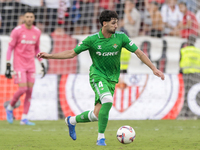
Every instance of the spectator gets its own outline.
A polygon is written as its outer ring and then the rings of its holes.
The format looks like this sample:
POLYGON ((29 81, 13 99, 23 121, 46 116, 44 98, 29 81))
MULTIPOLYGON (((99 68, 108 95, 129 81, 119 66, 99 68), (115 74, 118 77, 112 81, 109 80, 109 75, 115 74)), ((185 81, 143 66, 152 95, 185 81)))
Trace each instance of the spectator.
POLYGON ((118 2, 118 0, 99 0, 99 6, 104 9, 110 10, 114 10, 115 8, 115 2, 118 2))
MULTIPOLYGON (((47 10, 47 15, 48 13, 47 18, 47 23, 48 27, 46 32, 50 33, 54 31, 56 25, 58 20, 58 11, 60 3, 60 0, 44 0, 47 10)), ((62 0, 62 2, 65 1, 66 5, 68 4, 68 0, 62 0)))
POLYGON ((145 8, 148 10, 150 7, 149 3, 150 5, 152 2, 156 2, 158 6, 159 10, 163 3, 164 5, 165 1, 166 0, 144 0, 145 2, 145 8))
POLYGON ((154 37, 154 36, 157 37, 162 37, 163 31, 163 26, 162 17, 160 12, 158 8, 158 3, 156 2, 151 2, 149 5, 149 9, 148 13, 146 10, 146 15, 145 15, 146 17, 144 19, 144 32, 145 34, 149 34, 154 37))
MULTIPOLYGON (((51 33, 51 36, 53 40, 53 48, 51 54, 61 52, 67 49, 73 49, 77 44, 77 40, 73 38, 69 35, 66 34, 64 28, 64 24, 60 23, 61 24, 58 24, 54 31, 54 32, 51 33)), ((62 74, 77 73, 77 65, 78 67, 77 57, 76 57, 72 59, 59 60, 55 59, 50 59, 48 60, 49 66, 47 73, 52 74, 62 74)))
POLYGON ((186 5, 189 11, 193 11, 191 12, 196 13, 198 4, 199 2, 199 0, 178 0, 178 3, 182 2, 186 3, 186 5))
POLYGON ((186 3, 182 2, 180 3, 179 4, 179 8, 180 10, 183 14, 183 19, 181 23, 179 23, 178 27, 177 25, 177 29, 176 29, 174 34, 181 36, 183 38, 187 38, 192 34, 197 36, 198 34, 198 23, 194 13, 193 13, 187 9, 186 3))
POLYGON ((200 10, 198 10, 196 14, 196 18, 198 23, 198 35, 200 35, 200 10))
POLYGON ((135 5, 134 0, 126 0, 125 2, 125 6, 124 13, 125 11, 124 18, 124 28, 127 32, 129 36, 130 37, 134 37, 138 36, 141 20, 141 18, 140 14, 136 8, 135 9, 135 5))
POLYGON ((92 24, 93 11, 94 5, 93 0, 79 0, 81 1, 76 1, 76 3, 74 3, 74 7, 76 7, 76 9, 73 14, 74 16, 73 22, 75 27, 74 29, 74 33, 75 35, 80 34, 89 34, 90 32, 90 31, 92 24), (76 14, 77 12, 77 16, 76 14))
POLYGON ((177 0, 168 0, 168 3, 162 6, 161 11, 162 18, 165 26, 164 30, 164 34, 167 35, 173 35, 173 33, 177 26, 182 20, 183 18, 183 14, 181 13, 177 4, 177 0))
POLYGON ((68 11, 69 13, 69 9, 67 8, 70 8, 71 4, 70 5, 70 0, 60 0, 59 4, 58 13, 59 22, 63 23, 64 21, 65 23, 65 17, 68 17, 69 15, 68 11))

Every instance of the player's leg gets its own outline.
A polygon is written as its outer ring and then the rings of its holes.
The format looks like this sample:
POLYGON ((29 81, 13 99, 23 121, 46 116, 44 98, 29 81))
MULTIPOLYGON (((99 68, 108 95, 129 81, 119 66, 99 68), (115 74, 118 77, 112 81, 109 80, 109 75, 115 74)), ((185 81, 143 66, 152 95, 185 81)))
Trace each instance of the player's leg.
POLYGON ((28 89, 27 89, 25 98, 24 103, 24 108, 22 116, 20 123, 22 125, 35 125, 35 123, 29 121, 27 117, 27 115, 29 111, 31 100, 31 98, 33 87, 35 80, 35 73, 33 72, 28 72, 26 73, 27 77, 27 83, 28 89))
POLYGON ((17 71, 15 75, 15 81, 14 79, 15 84, 18 84, 18 89, 13 96, 13 98, 11 100, 10 104, 7 106, 6 111, 7 117, 7 121, 12 124, 13 122, 13 110, 16 103, 19 99, 21 95, 23 95, 28 90, 26 81, 26 77, 25 72, 19 71, 17 71))
POLYGON ((76 136, 75 127, 77 123, 84 123, 89 122, 98 121, 98 117, 97 115, 101 107, 101 104, 98 103, 95 107, 94 111, 86 111, 76 116, 70 117, 72 116, 68 116, 65 120, 66 124, 67 124, 69 129, 69 133, 70 137, 74 140, 76 140, 76 136))
POLYGON ((108 86, 108 88, 107 92, 104 93, 106 94, 101 94, 100 99, 102 106, 99 112, 98 117, 99 121, 98 119, 98 132, 97 145, 103 146, 107 145, 105 143, 105 137, 104 133, 106 129, 108 121, 109 113, 110 110, 112 106, 113 102, 113 96, 115 88, 116 83, 112 82, 109 82, 105 81, 104 80, 103 85, 104 83, 103 88, 107 89, 108 86))
POLYGON ((98 132, 97 145, 105 146, 106 145, 105 142, 105 137, 104 133, 106 129, 108 121, 109 113, 109 112, 111 108, 113 103, 113 99, 111 95, 112 94, 108 95, 107 95, 101 99, 102 106, 99 112, 98 117, 98 132))
MULTIPOLYGON (((103 146, 107 145, 105 143, 105 138, 104 133, 107 126, 109 114, 110 108, 111 110, 113 100, 112 96, 114 92, 115 91, 111 91, 113 90, 108 87, 110 87, 110 83, 109 85, 108 81, 101 77, 94 75, 96 76, 92 76, 90 82, 91 80, 91 85, 93 89, 95 92, 95 104, 99 103, 101 106, 97 111, 96 113, 95 111, 96 116, 98 116, 98 132, 97 145, 103 146)), ((114 85, 115 87, 115 84, 114 85)))
MULTIPOLYGON (((66 124, 67 124, 69 129, 69 133, 70 137, 74 140, 76 140, 76 136, 75 127, 77 123, 84 123, 88 122, 97 121, 98 119, 98 114, 101 107, 101 103, 99 97, 100 94, 98 94, 99 89, 95 88, 96 83, 98 83, 100 81, 97 76, 97 78, 94 79, 96 80, 94 83, 93 78, 90 78, 90 84, 95 93, 95 106, 94 111, 86 111, 76 116, 70 117, 72 116, 68 116, 65 120, 66 124)), ((104 93, 106 92, 103 92, 108 90, 108 88, 104 88, 106 89, 100 91, 103 93, 104 93)), ((101 88, 100 86, 99 88, 101 88)))

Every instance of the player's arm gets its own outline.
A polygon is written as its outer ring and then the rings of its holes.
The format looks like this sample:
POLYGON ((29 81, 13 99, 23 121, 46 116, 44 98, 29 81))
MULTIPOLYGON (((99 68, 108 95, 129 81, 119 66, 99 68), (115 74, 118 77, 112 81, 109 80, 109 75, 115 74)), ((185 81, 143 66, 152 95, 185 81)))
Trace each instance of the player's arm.
POLYGON ((14 48, 13 46, 9 45, 8 47, 6 59, 6 69, 5 76, 6 78, 11 79, 12 78, 11 71, 11 62, 10 61, 12 52, 14 48))
POLYGON ((52 54, 48 54, 44 52, 37 53, 39 54, 37 55, 39 58, 50 59, 68 59, 72 58, 76 56, 80 53, 84 51, 89 49, 91 44, 90 43, 90 39, 91 41, 90 37, 88 37, 85 39, 80 43, 73 49, 72 50, 68 50, 57 53, 52 54))
MULTIPOLYGON (((40 54, 40 48, 39 47, 40 43, 40 39, 41 33, 39 33, 39 36, 37 40, 35 48, 35 51, 36 57, 39 52, 40 54)), ((46 74, 46 69, 44 63, 42 62, 42 58, 37 57, 41 65, 42 69, 42 77, 40 78, 43 78, 46 74)))
POLYGON ((50 54, 43 52, 38 53, 37 56, 37 57, 47 59, 69 59, 75 57, 77 55, 74 50, 73 48, 72 50, 68 50, 64 51, 58 53, 50 54))
POLYGON ((164 74, 155 67, 147 56, 139 49, 138 48, 132 40, 128 38, 128 36, 124 34, 122 34, 123 38, 123 45, 121 45, 131 52, 134 52, 140 60, 144 63, 153 71, 154 75, 157 75, 155 76, 161 77, 162 80, 164 80, 164 74))
POLYGON ((153 71, 154 75, 158 76, 159 78, 160 76, 163 81, 164 79, 164 74, 154 66, 148 57, 139 49, 138 48, 135 52, 135 53, 140 60, 144 63, 153 71))
POLYGON ((10 41, 8 47, 6 59, 7 63, 6 61, 6 70, 5 74, 6 78, 12 79, 10 78, 12 78, 11 71, 11 64, 10 60, 11 58, 12 52, 14 49, 16 45, 18 38, 18 32, 15 28, 14 30, 12 30, 10 38, 10 41))

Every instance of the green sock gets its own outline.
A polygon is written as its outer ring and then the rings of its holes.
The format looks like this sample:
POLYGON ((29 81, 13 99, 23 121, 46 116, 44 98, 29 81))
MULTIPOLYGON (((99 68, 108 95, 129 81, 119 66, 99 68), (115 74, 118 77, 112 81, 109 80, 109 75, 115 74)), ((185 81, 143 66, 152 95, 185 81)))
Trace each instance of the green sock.
POLYGON ((102 105, 102 106, 99 112, 98 119, 98 132, 100 133, 104 133, 107 126, 109 114, 109 112, 112 106, 112 103, 105 103, 103 104, 102 105))
POLYGON ((86 111, 76 116, 76 121, 77 123, 86 122, 90 122, 89 118, 88 117, 88 113, 91 111, 86 111))

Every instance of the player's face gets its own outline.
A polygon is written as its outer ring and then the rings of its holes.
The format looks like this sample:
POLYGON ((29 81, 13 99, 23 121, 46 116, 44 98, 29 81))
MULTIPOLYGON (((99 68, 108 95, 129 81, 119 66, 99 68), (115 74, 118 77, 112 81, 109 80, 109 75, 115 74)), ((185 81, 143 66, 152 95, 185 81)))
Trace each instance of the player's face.
POLYGON ((32 13, 26 13, 24 16, 24 21, 27 26, 29 26, 33 25, 33 23, 35 20, 34 14, 32 13))
POLYGON ((108 33, 114 34, 118 26, 118 19, 114 18, 112 18, 111 21, 107 22, 106 27, 108 33))

